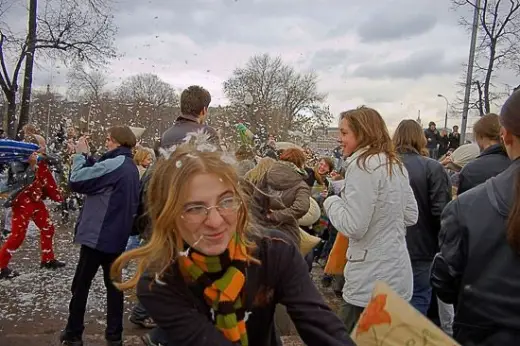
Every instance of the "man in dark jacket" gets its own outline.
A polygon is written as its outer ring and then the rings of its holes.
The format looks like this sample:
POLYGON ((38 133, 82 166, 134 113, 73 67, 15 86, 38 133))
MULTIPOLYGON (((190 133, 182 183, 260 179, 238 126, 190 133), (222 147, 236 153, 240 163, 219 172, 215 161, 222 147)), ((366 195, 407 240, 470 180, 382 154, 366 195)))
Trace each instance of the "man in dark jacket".
POLYGON ((458 131, 459 127, 455 125, 453 128, 452 133, 450 133, 449 138, 449 149, 453 149, 453 150, 457 149, 460 145, 460 134, 458 131))
MULTIPOLYGON (((178 117, 173 126, 168 129, 162 136, 160 144, 161 148, 169 148, 172 146, 182 144, 185 140, 188 133, 202 131, 209 136, 209 141, 217 146, 219 143, 218 133, 211 127, 203 124, 208 114, 208 110, 211 100, 211 95, 207 90, 199 86, 190 86, 182 92, 180 99, 180 106, 182 115, 178 117)), ((134 233, 139 233, 145 241, 151 236, 150 222, 149 218, 146 214, 146 195, 147 187, 153 171, 153 166, 147 170, 142 179, 140 189, 140 198, 138 212, 134 221, 134 233)), ((148 328, 155 325, 142 305, 139 303, 133 308, 130 320, 131 322, 142 327, 148 328)), ((161 328, 154 328, 150 333, 143 335, 142 340, 147 346, 163 345, 167 345, 167 338, 161 328)))
POLYGON ((209 126, 203 124, 208 114, 208 109, 211 102, 211 95, 207 90, 199 86, 190 86, 181 93, 180 102, 181 114, 177 119, 172 127, 165 131, 161 139, 161 148, 168 148, 182 143, 188 133, 193 132, 202 131, 209 135, 211 142, 218 144, 219 140, 217 132, 209 126))
POLYGON ((438 146, 440 138, 439 132, 436 128, 436 124, 434 122, 430 122, 429 125, 428 129, 425 130, 425 136, 427 140, 427 144, 426 146, 429 152, 430 159, 431 158, 437 160, 438 158, 438 146))
POLYGON ((447 153, 449 149, 449 137, 447 132, 446 129, 442 129, 440 132, 439 143, 438 153, 438 157, 440 158, 447 154, 447 153))
POLYGON ((107 291, 107 326, 105 332, 105 337, 109 346, 122 346, 124 295, 112 283, 110 276, 110 268, 113 262, 125 249, 131 230, 139 199, 139 176, 137 168, 132 159, 132 149, 136 144, 136 137, 128 126, 117 126, 111 128, 106 139, 107 152, 93 165, 87 164, 88 143, 85 137, 80 138, 75 148, 69 183, 72 191, 86 195, 85 202, 78 219, 76 227, 75 242, 81 245, 80 256, 71 288, 72 298, 69 307, 69 316, 66 328, 62 333, 60 339, 62 345, 81 346, 84 327, 84 317, 90 286, 100 266, 103 270, 105 284, 107 291))

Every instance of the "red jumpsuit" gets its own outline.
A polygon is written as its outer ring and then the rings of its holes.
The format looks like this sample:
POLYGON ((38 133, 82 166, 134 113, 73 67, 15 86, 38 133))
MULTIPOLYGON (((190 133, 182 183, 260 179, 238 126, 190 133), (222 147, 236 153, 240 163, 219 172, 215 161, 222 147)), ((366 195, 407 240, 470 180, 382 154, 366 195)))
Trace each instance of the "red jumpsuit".
POLYGON ((55 228, 50 219, 48 211, 43 201, 47 197, 56 202, 62 202, 63 200, 56 183, 48 166, 43 160, 37 163, 34 181, 18 194, 12 204, 12 220, 11 233, 3 245, 0 250, 0 269, 6 268, 14 252, 20 247, 25 238, 30 219, 32 219, 41 232, 40 238, 41 254, 41 262, 46 263, 55 259, 53 251, 53 236, 55 232, 55 228))

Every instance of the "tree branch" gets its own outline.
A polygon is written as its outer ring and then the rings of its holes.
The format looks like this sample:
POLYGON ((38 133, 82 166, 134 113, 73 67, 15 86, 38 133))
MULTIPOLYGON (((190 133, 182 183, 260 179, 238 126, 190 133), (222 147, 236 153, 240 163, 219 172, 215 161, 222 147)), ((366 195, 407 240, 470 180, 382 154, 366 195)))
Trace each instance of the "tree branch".
POLYGON ((11 88, 11 83, 7 69, 5 62, 4 52, 3 50, 5 39, 5 35, 0 31, 0 61, 2 69, 3 74, 0 74, 3 85, 1 86, 5 89, 11 88), (5 88, 4 87, 5 84, 5 88))

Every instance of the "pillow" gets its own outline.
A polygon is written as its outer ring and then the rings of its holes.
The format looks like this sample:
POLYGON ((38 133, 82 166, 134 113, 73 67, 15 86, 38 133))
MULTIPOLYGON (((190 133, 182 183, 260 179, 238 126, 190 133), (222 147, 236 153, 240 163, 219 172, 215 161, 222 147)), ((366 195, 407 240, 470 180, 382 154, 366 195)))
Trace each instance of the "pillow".
POLYGON ((308 212, 301 218, 298 221, 299 226, 305 227, 309 227, 316 223, 319 219, 321 215, 321 210, 317 202, 311 197, 310 198, 310 206, 308 212))
POLYGON ((300 239, 301 237, 300 246, 300 252, 301 252, 303 256, 305 256, 322 240, 318 237, 315 237, 304 231, 301 228, 299 229, 300 233, 300 239))

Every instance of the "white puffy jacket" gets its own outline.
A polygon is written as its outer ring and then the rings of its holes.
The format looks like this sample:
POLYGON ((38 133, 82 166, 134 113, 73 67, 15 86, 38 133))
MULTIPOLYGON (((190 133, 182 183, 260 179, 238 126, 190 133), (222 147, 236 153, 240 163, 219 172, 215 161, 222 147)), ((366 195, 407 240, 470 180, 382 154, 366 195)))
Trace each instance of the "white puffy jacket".
POLYGON ((366 162, 366 170, 358 166, 357 159, 365 149, 360 149, 346 160, 345 184, 340 195, 327 198, 324 203, 324 208, 333 226, 350 240, 347 255, 348 260, 344 273, 346 281, 343 290, 343 298, 346 302, 363 308, 368 304, 375 282, 379 280, 385 282, 405 300, 410 300, 413 292, 413 275, 406 243, 406 227, 414 225, 418 219, 418 209, 415 197, 409 183, 408 173, 403 166, 393 165, 392 176, 389 175, 386 155, 380 154, 369 157, 366 162))

